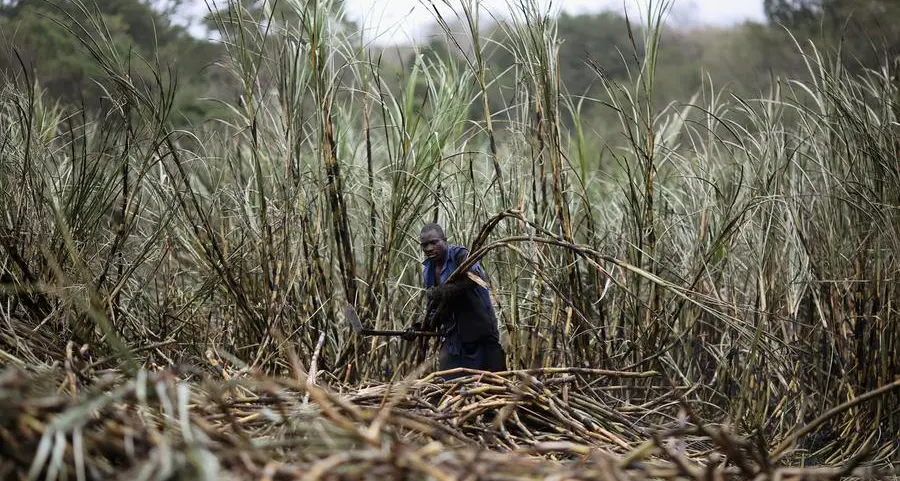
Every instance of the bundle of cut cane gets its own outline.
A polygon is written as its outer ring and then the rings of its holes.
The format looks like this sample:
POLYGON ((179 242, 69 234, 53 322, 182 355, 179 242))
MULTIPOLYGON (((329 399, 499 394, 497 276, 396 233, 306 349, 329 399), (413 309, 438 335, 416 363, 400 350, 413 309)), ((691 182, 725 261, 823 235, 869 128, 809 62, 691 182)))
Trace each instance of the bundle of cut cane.
POLYGON ((833 479, 850 471, 800 469, 775 466, 756 445, 718 429, 678 421, 665 429, 652 423, 667 419, 672 397, 664 392, 656 402, 632 407, 625 401, 611 402, 611 393, 632 390, 649 383, 598 383, 597 378, 647 380, 653 373, 607 373, 571 369, 493 374, 475 373, 447 382, 434 375, 422 379, 345 390, 343 396, 300 377, 289 379, 249 375, 228 381, 203 379, 187 370, 140 371, 132 379, 113 372, 76 383, 60 368, 37 374, 8 368, 0 377, 0 475, 1 479, 111 479, 146 480, 179 479, 304 479, 565 480, 722 479, 789 479, 797 475, 833 479))

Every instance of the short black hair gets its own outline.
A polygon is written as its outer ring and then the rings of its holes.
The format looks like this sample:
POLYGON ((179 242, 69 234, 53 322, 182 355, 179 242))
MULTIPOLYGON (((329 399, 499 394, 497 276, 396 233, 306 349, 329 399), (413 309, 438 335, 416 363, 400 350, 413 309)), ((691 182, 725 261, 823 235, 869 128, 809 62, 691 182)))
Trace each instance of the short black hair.
POLYGON ((436 231, 441 239, 445 239, 445 235, 443 229, 439 224, 435 223, 426 223, 421 230, 421 234, 431 231, 436 231))

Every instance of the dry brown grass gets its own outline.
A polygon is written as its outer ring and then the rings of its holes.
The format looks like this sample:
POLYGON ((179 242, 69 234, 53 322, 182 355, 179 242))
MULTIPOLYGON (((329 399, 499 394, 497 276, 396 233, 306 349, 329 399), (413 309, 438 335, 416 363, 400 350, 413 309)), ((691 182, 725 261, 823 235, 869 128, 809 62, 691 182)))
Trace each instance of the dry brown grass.
POLYGON ((397 383, 360 386, 323 386, 300 371, 282 378, 220 369, 201 372, 189 368, 141 371, 133 379, 108 370, 85 377, 76 355, 66 367, 50 368, 37 373, 8 367, 0 376, 0 399, 5 407, 0 417, 0 476, 4 479, 147 479, 271 479, 334 480, 417 479, 450 480, 717 480, 730 479, 763 480, 839 479, 848 475, 864 477, 897 476, 883 469, 860 468, 852 461, 839 468, 814 466, 802 468, 773 460, 767 441, 736 436, 725 426, 697 423, 685 409, 677 393, 655 372, 622 372, 567 368, 496 373, 471 372, 451 381, 441 380, 439 373, 397 383), (633 396, 652 400, 638 405, 628 401, 633 396))
MULTIPOLYGON (((399 82, 388 82, 374 60, 345 37, 330 1, 290 4, 287 17, 262 30, 252 21, 222 29, 230 57, 222 62, 241 89, 239 99, 220 99, 234 114, 191 133, 172 130, 172 85, 160 75, 155 86, 134 80, 99 25, 85 26, 83 42, 106 74, 99 80, 117 101, 94 119, 48 104, 26 75, 0 89, 0 365, 4 367, 3 469, 53 479, 60 471, 98 478, 147 472, 208 473, 216 466, 245 478, 280 473, 357 473, 376 477, 406 469, 423 478, 459 475, 558 477, 602 476, 659 477, 791 478, 803 464, 822 464, 825 478, 864 464, 871 469, 896 466, 900 450, 900 330, 898 326, 900 223, 899 77, 894 67, 850 78, 813 47, 806 54, 809 82, 786 81, 765 99, 730 98, 721 91, 699 92, 696 105, 660 107, 652 102, 662 9, 649 9, 644 30, 631 26, 646 55, 633 59, 630 84, 612 82, 596 67, 609 98, 601 101, 620 122, 619 142, 597 151, 589 124, 559 81, 554 20, 526 1, 500 29, 515 64, 507 73, 485 71, 485 62, 420 57, 399 82), (417 229, 432 219, 446 224, 454 242, 468 246, 489 272, 511 368, 526 370, 446 384, 425 376, 410 342, 353 335, 339 313, 350 303, 368 328, 404 328, 422 314, 417 229), (479 97, 505 81, 516 89, 501 110, 479 97), (710 455, 720 463, 710 474, 704 471, 710 455), (628 377, 633 370, 652 370, 659 375, 628 377), (482 415, 496 409, 493 425, 482 415)), ((465 2, 468 36, 478 35, 473 2, 465 2)), ((486 43, 469 38, 465 50, 486 43)))

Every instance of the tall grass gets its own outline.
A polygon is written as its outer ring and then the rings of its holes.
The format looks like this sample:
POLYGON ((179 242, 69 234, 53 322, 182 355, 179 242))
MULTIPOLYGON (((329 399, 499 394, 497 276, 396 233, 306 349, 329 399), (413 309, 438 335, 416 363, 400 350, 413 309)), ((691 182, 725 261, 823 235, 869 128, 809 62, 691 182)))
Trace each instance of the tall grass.
MULTIPOLYGON (((327 0, 289 0, 257 17, 234 1, 218 25, 229 55, 222 62, 238 86, 237 100, 221 99, 233 115, 194 132, 173 131, 168 120, 175 85, 163 66, 144 63, 159 72, 155 85, 136 84, 129 75, 129 65, 142 60, 118 57, 101 24, 85 25, 79 35, 106 73, 107 110, 93 117, 49 104, 26 72, 2 89, 0 168, 3 287, 0 355, 4 362, 34 365, 63 358, 66 346, 85 347, 100 368, 133 358, 133 363, 225 362, 272 372, 308 362, 324 333, 317 369, 332 381, 384 380, 408 373, 434 347, 353 335, 340 316, 345 302, 355 306, 367 327, 405 327, 422 314, 418 228, 430 220, 444 223, 451 240, 484 255, 512 368, 558 365, 662 369, 699 415, 780 442, 795 428, 834 406, 897 379, 900 362, 897 322, 900 182, 896 65, 851 78, 813 46, 798 46, 813 80, 807 83, 784 79, 765 98, 735 98, 711 85, 686 106, 653 104, 656 57, 668 4, 652 4, 640 25, 631 25, 635 48, 630 83, 616 84, 595 67, 608 95, 602 99, 573 100, 561 85, 554 18, 531 1, 515 3, 497 38, 483 38, 479 3, 462 2, 459 22, 439 17, 450 47, 472 59, 464 64, 418 55, 399 84, 390 81, 341 17, 341 9, 327 0), (600 102, 617 115, 622 136, 600 156, 584 147, 593 127, 578 112, 583 101, 600 102), (506 72, 487 70, 488 45, 508 48, 516 63, 506 72), (497 112, 485 97, 494 84, 516 84, 516 96, 497 112)), ((839 461, 876 446, 875 458, 896 457, 900 394, 889 392, 831 416, 818 432, 799 438, 799 446, 820 460, 839 461)))

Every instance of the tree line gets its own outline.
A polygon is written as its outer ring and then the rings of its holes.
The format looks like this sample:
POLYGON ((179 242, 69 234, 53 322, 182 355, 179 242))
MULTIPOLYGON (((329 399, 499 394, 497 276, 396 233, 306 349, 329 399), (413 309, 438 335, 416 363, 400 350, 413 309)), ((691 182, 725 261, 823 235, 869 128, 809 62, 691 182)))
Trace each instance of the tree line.
MULTIPOLYGON (((115 48, 121 61, 131 65, 134 79, 150 81, 159 74, 178 85, 173 103, 173 121, 183 127, 228 114, 213 99, 234 95, 233 81, 217 62, 227 53, 224 43, 192 36, 187 27, 173 21, 183 0, 170 0, 164 3, 141 0, 95 0, 85 4, 47 0, 0 0, 0 70, 6 79, 27 78, 64 105, 97 109, 106 99, 103 87, 93 80, 104 73, 86 40, 103 31, 102 48, 115 48)), ((890 19, 900 18, 900 0, 765 0, 766 23, 748 21, 731 27, 668 28, 660 50, 657 94, 659 102, 686 101, 709 82, 739 95, 760 95, 771 89, 773 78, 802 76, 806 70, 797 49, 811 41, 826 48, 840 50, 848 71, 878 67, 900 53, 900 26, 890 19)), ((627 81, 629 64, 641 55, 640 35, 617 12, 577 15, 562 14, 558 19, 560 82, 569 96, 591 99, 602 95, 602 80, 627 81)), ((414 54, 399 46, 369 46, 370 56, 387 59, 381 66, 394 71, 397 82, 417 53, 462 63, 464 53, 452 50, 437 36, 414 54)), ((202 20, 211 29, 227 29, 236 22, 235 8, 243 15, 259 15, 260 3, 242 0, 202 20)), ((515 60, 499 43, 484 42, 490 68, 498 73, 509 69, 515 60)), ((493 87, 491 102, 501 109, 507 84, 493 87)), ((488 40, 500 34, 499 27, 487 25, 485 35, 488 40)), ((348 30, 356 27, 347 21, 348 30)))

